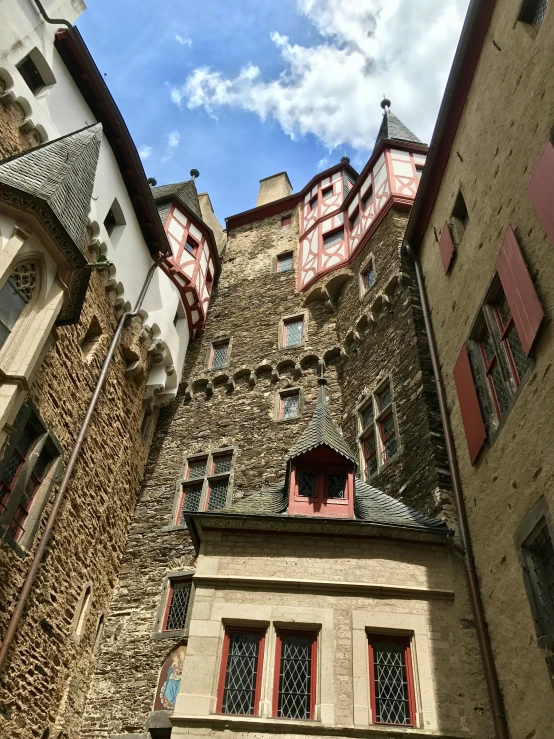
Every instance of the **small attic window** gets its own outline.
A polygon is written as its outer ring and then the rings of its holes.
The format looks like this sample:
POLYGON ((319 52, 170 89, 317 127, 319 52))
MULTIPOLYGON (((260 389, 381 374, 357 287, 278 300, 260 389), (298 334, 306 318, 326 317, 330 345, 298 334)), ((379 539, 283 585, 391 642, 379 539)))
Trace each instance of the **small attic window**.
POLYGON ((22 59, 16 67, 27 85, 35 96, 44 89, 53 85, 56 81, 52 72, 41 52, 35 47, 27 56, 22 59))
POLYGON ((118 241, 121 229, 126 223, 121 207, 115 198, 107 213, 103 223, 109 237, 118 241))
POLYGON ((193 256, 196 256, 197 251, 198 247, 198 243, 194 240, 192 236, 188 235, 185 244, 185 250, 193 256))

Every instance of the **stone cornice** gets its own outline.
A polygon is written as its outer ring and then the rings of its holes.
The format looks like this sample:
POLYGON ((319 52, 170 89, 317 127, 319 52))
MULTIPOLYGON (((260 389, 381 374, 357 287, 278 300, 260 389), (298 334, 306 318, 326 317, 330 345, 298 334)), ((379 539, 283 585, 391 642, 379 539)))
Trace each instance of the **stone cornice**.
POLYGON ((193 577, 195 584, 210 587, 225 587, 262 590, 285 590, 289 592, 301 591, 320 592, 333 592, 340 591, 340 595, 363 595, 367 597, 389 597, 401 599, 418 599, 422 600, 437 599, 453 600, 455 596, 454 591, 449 589, 416 587, 412 586, 400 586, 388 584, 378 584, 348 581, 336 581, 288 578, 258 577, 223 575, 197 575, 193 577))

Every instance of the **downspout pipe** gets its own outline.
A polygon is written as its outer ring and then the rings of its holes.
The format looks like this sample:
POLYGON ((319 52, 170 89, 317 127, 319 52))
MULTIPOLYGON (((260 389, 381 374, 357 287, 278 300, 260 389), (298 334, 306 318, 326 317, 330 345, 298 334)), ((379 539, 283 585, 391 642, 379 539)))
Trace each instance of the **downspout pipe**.
POLYGON ((416 280, 422 308, 424 322, 438 398, 441 419, 442 423, 458 521, 460 541, 463 552, 464 563, 474 620, 476 625, 477 635, 492 712, 496 739, 510 739, 503 699, 498 679, 476 571, 465 504, 463 497, 455 447, 447 407, 446 396, 438 356, 434 332, 430 318, 429 306, 420 261, 409 243, 404 241, 404 249, 415 265, 416 280))
POLYGON ((42 3, 38 0, 34 0, 35 5, 38 7, 39 11, 45 22, 58 26, 62 25, 68 28, 72 28, 72 24, 64 19, 50 18, 47 13, 42 3))
POLYGON ((81 428, 73 447, 47 521, 44 532, 35 553, 10 621, 0 649, 0 671, 5 661, 8 651, 16 632, 51 536, 79 455, 81 450, 93 415, 107 377, 116 350, 119 344, 123 330, 128 321, 139 315, 139 312, 155 271, 170 255, 166 254, 159 258, 150 266, 133 310, 122 315, 119 321, 101 370, 81 428))

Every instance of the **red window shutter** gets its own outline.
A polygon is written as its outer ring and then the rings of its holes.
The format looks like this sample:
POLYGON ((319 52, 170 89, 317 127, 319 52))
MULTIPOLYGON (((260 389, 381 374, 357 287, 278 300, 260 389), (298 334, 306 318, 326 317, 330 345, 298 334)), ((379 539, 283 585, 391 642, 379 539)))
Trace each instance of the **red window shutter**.
POLYGON ((514 232, 510 226, 506 232, 496 263, 496 267, 509 305, 511 310, 520 340, 525 353, 529 354, 542 320, 544 312, 514 232))
POLYGON ((470 458, 473 466, 486 438, 486 433, 471 369, 466 345, 464 343, 457 360, 453 372, 470 458))
POLYGON ((455 249, 448 222, 445 222, 439 242, 439 250, 445 274, 447 274, 454 255, 455 249))
POLYGON ((554 244, 554 147, 551 141, 548 141, 545 146, 537 163, 527 188, 527 192, 534 206, 540 221, 551 243, 554 244))

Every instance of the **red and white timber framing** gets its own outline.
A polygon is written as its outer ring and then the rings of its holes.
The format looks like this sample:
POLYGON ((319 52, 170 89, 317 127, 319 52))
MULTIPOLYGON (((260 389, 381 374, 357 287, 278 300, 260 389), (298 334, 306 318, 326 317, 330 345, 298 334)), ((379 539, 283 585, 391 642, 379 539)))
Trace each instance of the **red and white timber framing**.
POLYGON ((168 260, 169 266, 165 270, 179 290, 186 310, 191 333, 202 326, 206 317, 217 268, 216 264, 215 245, 202 225, 193 222, 188 213, 177 204, 172 203, 165 225, 165 229, 173 256, 168 260))

